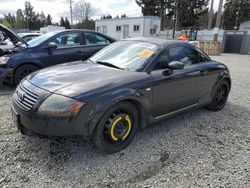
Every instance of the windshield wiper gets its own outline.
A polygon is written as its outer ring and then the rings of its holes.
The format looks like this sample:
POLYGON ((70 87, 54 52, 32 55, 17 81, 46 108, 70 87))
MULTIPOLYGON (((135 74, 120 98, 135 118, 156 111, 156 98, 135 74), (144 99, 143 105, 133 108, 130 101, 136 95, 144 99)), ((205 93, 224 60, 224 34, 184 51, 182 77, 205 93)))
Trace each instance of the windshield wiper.
POLYGON ((95 63, 99 64, 111 67, 116 68, 121 70, 125 70, 125 69, 117 66, 113 64, 106 62, 98 61, 95 63))

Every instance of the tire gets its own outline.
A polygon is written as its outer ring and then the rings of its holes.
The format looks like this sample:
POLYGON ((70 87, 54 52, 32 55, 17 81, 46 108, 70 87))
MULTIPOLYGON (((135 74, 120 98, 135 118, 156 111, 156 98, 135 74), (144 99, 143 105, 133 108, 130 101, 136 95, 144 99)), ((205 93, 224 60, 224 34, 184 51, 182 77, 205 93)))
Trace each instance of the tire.
POLYGON ((14 74, 14 85, 18 85, 22 79, 33 72, 37 71, 39 68, 37 66, 33 65, 22 65, 24 66, 20 66, 19 69, 18 67, 14 74))
POLYGON ((103 116, 97 125, 94 137, 94 142, 98 149, 106 153, 114 153, 119 151, 123 149, 127 146, 129 145, 138 129, 138 113, 135 107, 135 106, 130 103, 126 102, 122 102, 113 106, 105 112, 103 116))
POLYGON ((216 92, 215 92, 211 103, 207 106, 205 107, 213 111, 219 111, 223 109, 227 102, 228 97, 230 89, 229 84, 226 80, 223 80, 219 85, 216 90, 216 92))

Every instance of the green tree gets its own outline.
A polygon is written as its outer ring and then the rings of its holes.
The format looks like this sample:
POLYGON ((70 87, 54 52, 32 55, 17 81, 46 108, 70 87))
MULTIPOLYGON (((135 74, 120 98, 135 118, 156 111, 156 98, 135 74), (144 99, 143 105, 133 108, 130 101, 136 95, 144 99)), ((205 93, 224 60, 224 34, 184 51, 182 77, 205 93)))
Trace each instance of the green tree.
POLYGON ((157 5, 158 1, 152 0, 136 0, 136 3, 141 7, 141 11, 144 16, 158 16, 158 14, 157 5))
POLYGON ((149 16, 158 16, 162 18, 162 28, 164 28, 163 24, 169 19, 164 20, 166 15, 167 16, 171 19, 175 16, 175 11, 176 9, 177 21, 177 25, 179 29, 195 26, 199 25, 199 20, 200 16, 201 16, 207 12, 207 7, 209 0, 136 0, 137 4, 141 7, 143 16, 144 15, 145 16, 151 15, 149 16))
POLYGON ((67 29, 71 29, 71 26, 69 21, 67 17, 65 19, 65 28, 67 29))
POLYGON ((23 12, 24 12, 25 18, 27 24, 27 28, 31 30, 37 29, 38 14, 36 14, 36 11, 35 13, 34 8, 29 1, 25 1, 25 8, 23 12))
POLYGON ((174 12, 176 7, 177 13, 177 28, 179 29, 188 28, 186 27, 200 26, 199 18, 204 14, 206 14, 208 11, 207 5, 208 7, 209 0, 179 0, 173 1, 175 0, 170 0, 168 1, 167 2, 167 9, 168 15, 169 17, 173 17, 175 15, 174 12))
POLYGON ((23 13, 21 9, 18 9, 16 13, 16 21, 15 28, 17 29, 21 29, 25 28, 25 19, 23 13))
POLYGON ((112 19, 113 17, 109 14, 107 15, 103 15, 102 14, 101 19, 112 19))
POLYGON ((65 22, 63 17, 61 17, 60 22, 60 26, 66 27, 65 26, 65 22))
POLYGON ((234 29, 235 25, 238 29, 239 28, 239 24, 242 22, 250 19, 250 1, 248 0, 227 0, 224 6, 224 11, 223 15, 224 27, 226 29, 234 29))
POLYGON ((43 11, 39 14, 40 26, 42 27, 46 26, 46 17, 43 11))
POLYGON ((15 27, 16 20, 15 16, 10 14, 9 12, 6 16, 6 13, 4 16, 4 20, 8 22, 5 22, 10 24, 10 26, 8 27, 13 28, 15 27))
POLYGON ((52 25, 52 18, 50 14, 48 14, 46 20, 46 25, 52 25))

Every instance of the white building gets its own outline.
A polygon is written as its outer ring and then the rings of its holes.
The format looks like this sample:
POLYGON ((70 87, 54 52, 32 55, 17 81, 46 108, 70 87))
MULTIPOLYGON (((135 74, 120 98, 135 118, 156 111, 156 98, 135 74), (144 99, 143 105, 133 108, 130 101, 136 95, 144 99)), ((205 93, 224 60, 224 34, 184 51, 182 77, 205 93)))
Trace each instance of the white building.
POLYGON ((49 25, 45 27, 41 27, 40 29, 40 33, 45 34, 50 32, 57 31, 65 30, 65 27, 57 26, 49 25))
POLYGON ((96 31, 98 31, 108 35, 117 39, 121 39, 133 37, 154 37, 160 34, 160 27, 161 21, 159 17, 155 16, 144 16, 142 17, 132 17, 108 19, 104 19, 98 20, 95 21, 95 25, 96 31))
POLYGON ((248 34, 250 34, 250 20, 243 22, 240 24, 240 26, 239 30, 242 31, 248 31, 248 34))

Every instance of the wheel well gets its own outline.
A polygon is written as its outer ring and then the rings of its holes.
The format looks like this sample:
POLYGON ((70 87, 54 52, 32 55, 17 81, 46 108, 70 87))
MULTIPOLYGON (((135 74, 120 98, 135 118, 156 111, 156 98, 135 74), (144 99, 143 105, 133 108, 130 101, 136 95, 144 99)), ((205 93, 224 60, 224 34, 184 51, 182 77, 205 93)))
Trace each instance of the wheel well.
POLYGON ((14 77, 16 72, 20 67, 30 65, 37 67, 39 70, 41 67, 33 63, 23 63, 25 64, 21 64, 16 67, 15 67, 12 77, 12 82, 14 85, 14 77))
POLYGON ((128 102, 135 106, 138 113, 139 127, 140 128, 142 129, 145 128, 147 123, 145 110, 141 103, 137 101, 132 99, 127 99, 129 100, 119 101, 122 102, 128 102))
POLYGON ((223 80, 226 80, 228 82, 229 86, 229 91, 231 88, 231 81, 228 77, 223 80))
POLYGON ((15 73, 17 69, 23 66, 31 65, 37 67, 38 69, 42 68, 36 64, 32 63, 25 63, 21 64, 16 67, 15 68, 14 74, 15 73))

